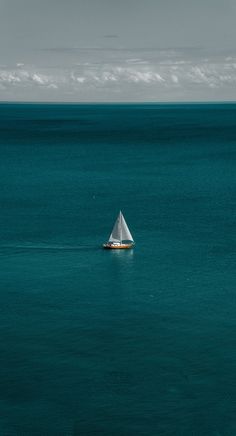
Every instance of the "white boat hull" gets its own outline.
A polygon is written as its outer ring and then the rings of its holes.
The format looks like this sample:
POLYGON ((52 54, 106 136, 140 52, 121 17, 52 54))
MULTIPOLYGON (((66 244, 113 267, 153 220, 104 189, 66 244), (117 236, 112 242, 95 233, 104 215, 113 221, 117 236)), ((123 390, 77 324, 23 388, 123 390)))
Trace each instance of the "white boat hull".
POLYGON ((109 243, 105 243, 107 244, 103 244, 103 248, 108 249, 129 249, 134 247, 134 243, 125 243, 117 244, 109 243))

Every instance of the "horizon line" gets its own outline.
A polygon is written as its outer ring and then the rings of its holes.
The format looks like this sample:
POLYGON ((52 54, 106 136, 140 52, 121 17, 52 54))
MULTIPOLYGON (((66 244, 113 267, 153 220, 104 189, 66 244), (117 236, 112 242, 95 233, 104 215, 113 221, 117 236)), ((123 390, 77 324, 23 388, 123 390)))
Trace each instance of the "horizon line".
POLYGON ((236 100, 222 100, 216 101, 212 100, 206 101, 199 100, 193 101, 116 101, 112 102, 106 101, 82 101, 78 102, 74 101, 42 101, 38 100, 32 101, 2 101, 0 99, 0 104, 27 104, 32 105, 36 104, 61 105, 65 104, 78 105, 140 105, 138 104, 147 105, 169 105, 167 104, 174 105, 182 105, 213 104, 236 104, 236 100))

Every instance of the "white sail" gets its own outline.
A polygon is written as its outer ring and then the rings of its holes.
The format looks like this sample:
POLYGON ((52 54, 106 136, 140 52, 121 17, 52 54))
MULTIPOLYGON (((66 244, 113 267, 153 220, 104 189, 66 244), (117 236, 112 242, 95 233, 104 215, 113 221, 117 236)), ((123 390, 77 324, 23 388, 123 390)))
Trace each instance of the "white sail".
POLYGON ((109 242, 122 242, 123 240, 128 241, 133 241, 133 238, 130 232, 126 222, 123 215, 121 211, 120 212, 116 221, 109 239, 109 242))
POLYGON ((128 227, 124 217, 122 213, 120 211, 121 216, 121 220, 122 234, 122 240, 129 241, 133 241, 133 238, 128 227))

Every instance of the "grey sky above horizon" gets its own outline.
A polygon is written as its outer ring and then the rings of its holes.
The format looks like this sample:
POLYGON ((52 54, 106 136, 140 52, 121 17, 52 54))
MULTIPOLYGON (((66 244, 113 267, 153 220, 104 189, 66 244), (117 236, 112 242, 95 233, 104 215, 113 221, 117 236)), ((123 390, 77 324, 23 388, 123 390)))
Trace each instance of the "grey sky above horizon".
POLYGON ((236 0, 145 0, 39 0, 0 0, 0 101, 166 101, 207 101, 236 100, 236 0))

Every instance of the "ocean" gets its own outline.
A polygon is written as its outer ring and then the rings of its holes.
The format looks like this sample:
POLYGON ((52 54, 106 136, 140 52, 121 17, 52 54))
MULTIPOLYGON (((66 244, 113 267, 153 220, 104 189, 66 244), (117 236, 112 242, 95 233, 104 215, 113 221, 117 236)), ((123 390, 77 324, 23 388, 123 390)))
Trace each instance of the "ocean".
POLYGON ((65 105, 43 104, 0 104, 0 259, 0 434, 6 436, 236 436, 236 104, 103 104, 65 105), (123 213, 137 245, 131 250, 104 250, 100 247, 108 238, 120 209, 123 213))

